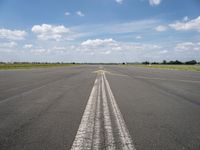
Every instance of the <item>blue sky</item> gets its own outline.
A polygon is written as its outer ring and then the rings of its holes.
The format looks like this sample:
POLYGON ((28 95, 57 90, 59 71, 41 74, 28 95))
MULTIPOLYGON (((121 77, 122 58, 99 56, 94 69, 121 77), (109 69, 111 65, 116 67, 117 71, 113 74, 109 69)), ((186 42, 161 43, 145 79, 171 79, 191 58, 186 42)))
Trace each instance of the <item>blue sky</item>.
POLYGON ((200 0, 107 0, 36 0, 32 1, 22 0, 0 0, 0 61, 28 61, 73 62, 122 62, 126 61, 130 62, 143 61, 147 60, 152 61, 173 60, 178 59, 184 61, 195 59, 200 61, 200 0))

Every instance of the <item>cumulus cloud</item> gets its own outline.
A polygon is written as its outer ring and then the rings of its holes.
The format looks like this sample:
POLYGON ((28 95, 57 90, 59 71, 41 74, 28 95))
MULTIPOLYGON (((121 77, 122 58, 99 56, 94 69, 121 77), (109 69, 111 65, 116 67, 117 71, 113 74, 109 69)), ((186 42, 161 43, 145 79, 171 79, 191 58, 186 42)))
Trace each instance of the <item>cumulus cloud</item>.
POLYGON ((106 39, 97 39, 89 40, 91 39, 82 42, 79 47, 75 48, 81 53, 88 54, 92 53, 95 55, 101 54, 104 55, 108 55, 112 53, 112 54, 117 55, 115 54, 122 55, 120 54, 124 52, 129 53, 141 53, 143 54, 147 52, 147 50, 150 51, 158 51, 162 50, 160 46, 155 44, 149 44, 135 43, 123 42, 119 42, 110 38, 106 39))
POLYGON ((108 50, 104 52, 101 52, 101 54, 107 55, 111 53, 113 51, 110 50, 108 50))
POLYGON ((84 17, 85 15, 83 12, 79 11, 77 11, 76 14, 81 17, 84 17))
POLYGON ((132 50, 130 49, 134 50, 149 49, 160 49, 161 47, 155 44, 150 44, 134 43, 118 42, 114 40, 111 38, 107 39, 98 39, 90 40, 90 39, 85 41, 81 43, 81 46, 86 47, 93 48, 94 46, 95 50, 97 48, 101 48, 106 49, 107 47, 107 50, 132 50))
POLYGON ((31 52, 32 54, 41 55, 39 54, 49 53, 51 51, 49 49, 39 48, 35 49, 31 49, 30 53, 31 52))
POLYGON ((56 46, 52 47, 36 47, 31 49, 30 52, 33 54, 38 55, 45 54, 52 55, 57 54, 55 55, 59 54, 63 54, 68 52, 68 48, 69 50, 73 50, 69 47, 59 46, 56 46))
POLYGON ((62 46, 56 46, 52 49, 59 50, 65 50, 66 48, 62 46))
MULTIPOLYGON (((43 60, 44 61, 71 61, 88 62, 86 61, 93 62, 110 62, 114 61, 117 62, 124 60, 123 56, 124 57, 131 61, 136 61, 143 60, 147 59, 147 55, 153 59, 154 56, 160 55, 166 53, 161 51, 164 49, 160 46, 156 44, 141 43, 125 42, 115 40, 111 38, 107 38, 103 39, 90 39, 86 40, 81 43, 76 43, 72 44, 64 42, 60 42, 48 44, 43 45, 39 43, 31 47, 32 43, 27 43, 21 46, 28 49, 23 49, 19 51, 19 50, 15 48, 9 49, 10 54, 14 52, 19 56, 20 60, 23 60, 25 58, 31 58, 31 60, 39 61, 43 60), (112 53, 112 58, 111 56, 112 53)), ((0 51, 4 50, 4 48, 0 48, 0 51)), ((8 51, 5 52, 8 53, 8 51)))
POLYGON ((123 0, 116 0, 117 3, 122 4, 123 2, 123 0))
POLYGON ((34 46, 31 44, 26 44, 22 47, 25 48, 32 48, 34 46))
POLYGON ((168 53, 168 50, 163 50, 159 51, 159 54, 164 54, 168 53))
POLYGON ((178 21, 174 23, 168 25, 170 26, 170 27, 176 30, 186 30, 184 31, 191 30, 196 30, 200 32, 200 16, 192 20, 190 20, 187 18, 184 19, 184 21, 178 21))
POLYGON ((116 41, 111 38, 109 39, 99 39, 89 40, 91 39, 82 42, 81 45, 84 46, 90 46, 94 47, 101 46, 109 46, 107 45, 111 46, 116 44, 116 41))
POLYGON ((4 39, 13 40, 23 40, 27 34, 25 31, 21 30, 11 30, 2 28, 1 30, 0 28, 0 38, 4 39))
POLYGON ((93 53, 93 55, 99 55, 97 54, 107 55, 113 52, 120 52, 122 49, 119 42, 116 41, 111 38, 106 38, 108 39, 89 39, 85 41, 84 41, 79 45, 81 46, 77 48, 79 52, 82 52, 86 54, 90 54, 93 53))
POLYGON ((149 44, 135 43, 122 43, 120 44, 123 50, 134 50, 132 51, 139 50, 154 50, 162 48, 158 45, 154 44, 149 44))
POLYGON ((16 42, 10 41, 12 42, 0 43, 0 48, 13 48, 17 46, 18 44, 16 42))
POLYGON ((48 40, 50 39, 58 41, 62 39, 64 35, 71 32, 70 29, 65 27, 66 26, 61 25, 55 26, 47 24, 43 24, 41 25, 34 25, 32 28, 32 32, 36 33, 38 38, 44 40, 48 40))
POLYGON ((175 48, 176 51, 179 52, 189 52, 196 51, 200 51, 200 42, 194 43, 196 42, 181 42, 183 43, 178 43, 175 48))
POLYGON ((161 2, 161 0, 149 0, 149 4, 152 6, 155 6, 160 4, 161 2))
POLYGON ((168 29, 166 28, 168 27, 161 25, 158 26, 154 29, 159 32, 166 31, 168 29))

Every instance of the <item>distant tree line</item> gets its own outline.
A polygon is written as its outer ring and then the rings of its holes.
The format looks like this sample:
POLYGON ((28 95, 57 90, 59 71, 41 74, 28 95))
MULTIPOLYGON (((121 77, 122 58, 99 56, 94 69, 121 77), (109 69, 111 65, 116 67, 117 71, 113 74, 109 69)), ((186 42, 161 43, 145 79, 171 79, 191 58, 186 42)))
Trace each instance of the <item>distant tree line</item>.
POLYGON ((67 62, 0 62, 0 64, 77 64, 92 65, 118 65, 122 63, 89 63, 85 62, 81 63, 73 62, 65 63, 67 62))
POLYGON ((67 63, 65 62, 0 62, 0 64, 77 64, 74 62, 67 63))
POLYGON ((0 64, 79 64, 94 65, 115 65, 124 64, 122 65, 131 64, 147 64, 145 65, 154 64, 170 65, 183 65, 181 64, 190 65, 194 65, 199 64, 200 66, 200 62, 198 62, 195 60, 188 61, 184 62, 178 60, 172 61, 168 61, 164 60, 161 62, 151 62, 147 61, 141 62, 131 62, 115 63, 88 63, 84 62, 86 63, 69 62, 68 63, 64 62, 0 62, 0 64))
POLYGON ((153 62, 145 61, 141 63, 143 64, 147 64, 145 65, 152 64, 156 64, 171 65, 183 65, 181 64, 189 65, 193 65, 200 64, 200 62, 198 62, 195 60, 188 61, 184 62, 177 60, 173 61, 169 61, 163 60, 163 62, 153 62))

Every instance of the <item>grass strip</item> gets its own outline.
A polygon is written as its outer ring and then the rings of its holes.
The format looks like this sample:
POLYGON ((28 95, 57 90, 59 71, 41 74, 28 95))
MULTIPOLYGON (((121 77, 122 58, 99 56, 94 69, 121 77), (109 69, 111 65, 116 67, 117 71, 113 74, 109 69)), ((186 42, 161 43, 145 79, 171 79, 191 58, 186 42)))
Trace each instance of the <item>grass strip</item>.
POLYGON ((41 68, 56 67, 62 67, 71 66, 75 66, 78 64, 44 64, 46 63, 42 64, 42 63, 40 64, 0 64, 0 70, 16 69, 28 69, 37 68, 41 68))
POLYGON ((138 67, 153 68, 166 69, 173 70, 178 70, 193 71, 200 71, 200 65, 146 65, 139 64, 135 65, 132 66, 136 66, 138 67))

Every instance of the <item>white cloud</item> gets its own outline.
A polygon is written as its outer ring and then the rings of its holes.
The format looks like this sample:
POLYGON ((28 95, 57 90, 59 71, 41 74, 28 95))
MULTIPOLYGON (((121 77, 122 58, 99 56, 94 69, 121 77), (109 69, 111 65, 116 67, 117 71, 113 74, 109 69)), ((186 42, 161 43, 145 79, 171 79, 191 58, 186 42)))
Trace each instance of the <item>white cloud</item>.
POLYGON ((175 46, 175 50, 178 52, 189 52, 196 51, 200 51, 200 43, 190 42, 181 42, 183 43, 179 43, 175 46))
POLYGON ((26 44, 22 47, 25 48, 32 48, 34 46, 31 44, 26 44))
POLYGON ((178 21, 172 24, 169 24, 170 27, 176 30, 186 30, 184 31, 191 30, 196 30, 200 32, 200 16, 192 20, 188 20, 187 18, 187 22, 185 18, 185 20, 181 22, 182 21, 178 21))
POLYGON ((162 32, 167 30, 167 27, 162 25, 160 25, 156 27, 155 30, 159 32, 162 32))
POLYGON ((117 3, 122 4, 123 2, 123 0, 116 0, 117 3))
POLYGON ((129 37, 131 36, 133 39, 133 35, 136 33, 140 33, 139 32, 143 33, 145 30, 145 33, 153 32, 151 30, 161 21, 153 19, 149 19, 147 20, 140 20, 128 22, 118 23, 110 23, 98 24, 84 25, 76 26, 69 29, 72 29, 74 31, 82 33, 81 32, 85 33, 85 35, 82 35, 88 38, 93 36, 94 37, 98 37, 98 36, 103 34, 107 35, 112 34, 122 34, 123 32, 124 36, 126 33, 131 33, 129 37))
POLYGON ((10 53, 15 52, 11 49, 0 49, 0 52, 3 53, 10 53))
POLYGON ((112 47, 112 50, 117 51, 122 51, 122 47, 119 45, 114 46, 116 47, 112 47))
POLYGON ((85 16, 85 14, 83 12, 79 11, 77 11, 76 14, 81 17, 85 16))
POLYGON ((90 39, 85 41, 80 44, 83 46, 90 46, 94 47, 101 46, 106 46, 104 45, 109 46, 107 45, 111 46, 116 44, 116 41, 111 38, 109 39, 98 39, 90 40, 90 39))
POLYGON ((0 44, 0 48, 13 48, 17 46, 18 44, 17 43, 12 41, 13 42, 1 43, 0 44))
POLYGON ((134 50, 132 51, 139 50, 156 50, 162 48, 158 45, 154 44, 149 44, 135 43, 121 43, 121 47, 124 47, 121 49, 128 50, 134 50))
POLYGON ((40 48, 36 49, 31 49, 30 53, 31 51, 31 53, 39 55, 44 53, 48 53, 50 51, 48 49, 40 48))
POLYGON ((65 50, 66 48, 62 46, 63 47, 59 46, 56 46, 52 49, 59 50, 65 50))
POLYGON ((33 54, 39 55, 44 54, 52 55, 57 54, 63 54, 69 52, 68 50, 71 50, 72 52, 72 48, 68 47, 60 46, 49 47, 50 46, 46 47, 36 47, 31 49, 30 52, 33 54))
POLYGON ((101 52, 101 54, 107 55, 111 53, 113 51, 110 50, 108 50, 104 52, 101 52))
MULTIPOLYGON (((66 41, 62 41, 54 43, 55 42, 45 42, 45 45, 41 42, 36 43, 32 48, 28 49, 24 49, 18 50, 17 48, 9 49, 3 54, 6 59, 9 57, 5 56, 8 54, 12 56, 14 52, 19 57, 15 58, 21 60, 40 61, 65 61, 70 62, 68 61, 83 62, 113 62, 113 61, 117 62, 126 60, 129 61, 135 61, 146 60, 149 56, 153 61, 156 56, 160 57, 166 52, 161 52, 166 48, 163 49, 160 45, 154 44, 141 43, 137 43, 118 41, 111 38, 106 38, 104 39, 91 39, 86 40, 81 43, 66 43, 66 41)), ((30 46, 21 45, 28 48, 30 46)), ((26 45, 33 44, 31 43, 26 43, 26 45)), ((0 51, 4 50, 4 48, 1 49, 0 51)), ((1 60, 1 55, 0 58, 1 60)))
POLYGON ((134 38, 138 39, 142 39, 142 36, 139 35, 134 38))
POLYGON ((116 41, 111 38, 107 38, 109 39, 92 39, 94 40, 89 39, 85 41, 82 42, 79 47, 75 48, 80 52, 83 52, 85 54, 89 54, 93 53, 93 55, 102 54, 107 55, 113 52, 120 52, 122 49, 119 42, 116 41))
POLYGON ((159 51, 159 54, 164 54, 168 53, 168 50, 163 50, 159 51))
POLYGON ((140 21, 135 21, 122 23, 118 24, 110 25, 106 25, 105 29, 107 29, 107 31, 105 32, 112 33, 124 33, 137 32, 141 30, 141 31, 147 29, 149 29, 157 24, 157 20, 138 20, 140 21))
POLYGON ((70 14, 70 12, 65 12, 65 16, 69 16, 70 14))
POLYGON ((56 46, 51 49, 50 50, 51 53, 59 54, 63 54, 70 51, 67 50, 71 49, 63 46, 56 46))
POLYGON ((139 50, 150 49, 150 50, 154 49, 158 49, 162 48, 158 45, 154 44, 149 44, 135 43, 119 42, 116 41, 111 38, 107 39, 98 39, 90 40, 90 39, 83 42, 81 44, 82 47, 92 48, 96 49, 99 48, 103 49, 119 51, 120 50, 139 50))
POLYGON ((149 4, 152 6, 155 6, 160 4, 161 2, 161 0, 149 0, 149 4))
POLYGON ((76 50, 81 53, 88 54, 92 53, 95 55, 102 54, 107 55, 111 53, 114 55, 119 54, 117 55, 122 55, 121 53, 125 52, 126 53, 141 53, 143 56, 148 50, 148 53, 151 53, 151 51, 158 51, 162 50, 160 46, 155 44, 148 44, 136 43, 120 42, 116 41, 111 38, 107 39, 99 39, 89 40, 91 39, 82 42, 79 47, 76 47, 76 50))
POLYGON ((47 40, 52 39, 58 41, 62 39, 64 35, 71 32, 70 29, 65 27, 66 26, 61 25, 55 26, 47 24, 43 24, 41 25, 34 25, 32 28, 32 32, 36 33, 38 38, 43 40, 47 40))
POLYGON ((0 28, 0 38, 4 39, 13 40, 23 40, 27 34, 25 31, 21 30, 11 30, 2 28, 1 30, 0 28))
POLYGON ((154 27, 155 27, 155 26, 158 22, 158 20, 140 20, 136 21, 128 22, 116 24, 109 24, 105 25, 105 26, 103 29, 101 25, 98 29, 98 31, 104 30, 103 31, 103 32, 110 33, 128 33, 141 31, 148 30, 154 27))

